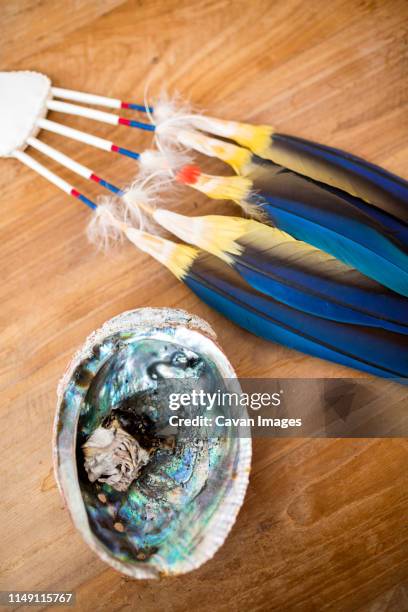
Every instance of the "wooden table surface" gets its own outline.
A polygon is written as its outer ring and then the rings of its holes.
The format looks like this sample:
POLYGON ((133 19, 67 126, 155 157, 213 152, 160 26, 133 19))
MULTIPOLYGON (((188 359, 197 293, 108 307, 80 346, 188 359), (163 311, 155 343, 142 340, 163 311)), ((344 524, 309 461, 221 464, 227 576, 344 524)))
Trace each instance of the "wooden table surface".
MULTIPOLYGON (((75 590, 78 610, 205 611, 299 611, 401 612, 408 609, 407 440, 311 439, 255 440, 252 476, 246 500, 228 540, 212 561, 189 575, 155 581, 131 581, 107 567, 88 549, 71 523, 54 483, 51 462, 51 434, 57 382, 73 353, 89 333, 115 314, 140 306, 182 307, 205 318, 213 325, 238 374, 244 377, 336 377, 362 374, 254 338, 209 309, 158 264, 128 245, 108 255, 97 253, 83 235, 91 212, 14 161, 2 160, 0 177, 1 329, 0 409, 2 440, 1 483, 0 590, 75 590)), ((273 124, 283 131, 345 148, 408 178, 408 3, 403 0, 251 0, 139 0, 124 2, 117 0, 11 0, 0 2, 0 69, 34 69, 48 74, 55 85, 140 101, 147 78, 153 95, 164 86, 219 116, 273 124)), ((114 182, 125 184, 137 170, 134 162, 48 135, 43 138, 114 182)), ((150 135, 66 117, 59 119, 140 150, 149 145, 150 135)), ((231 205, 210 202, 185 189, 176 196, 173 206, 185 212, 231 210, 231 205)), ((74 179, 80 191, 96 196, 99 188, 74 179)), ((60 175, 74 180, 67 171, 60 175)))

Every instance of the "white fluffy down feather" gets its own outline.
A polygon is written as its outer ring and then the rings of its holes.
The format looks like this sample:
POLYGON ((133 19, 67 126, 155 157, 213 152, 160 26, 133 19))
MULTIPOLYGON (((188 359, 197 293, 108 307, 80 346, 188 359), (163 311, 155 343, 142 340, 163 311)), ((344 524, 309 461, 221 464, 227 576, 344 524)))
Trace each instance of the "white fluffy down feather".
POLYGON ((152 122, 156 125, 155 140, 157 148, 167 157, 171 160, 172 156, 175 152, 181 152, 186 156, 183 163, 191 163, 193 156, 183 144, 179 140, 177 135, 180 130, 187 130, 193 128, 193 120, 198 116, 190 104, 182 100, 178 93, 171 97, 164 93, 154 104, 154 111, 151 117, 152 122))
POLYGON ((178 121, 182 122, 187 120, 194 113, 191 104, 182 99, 180 95, 176 93, 172 96, 165 92, 162 93, 154 104, 154 108, 153 117, 155 125, 159 128, 165 124, 172 121, 178 121))
POLYGON ((102 250, 107 251, 112 244, 122 240, 123 236, 123 215, 120 210, 119 203, 112 199, 107 198, 103 198, 92 215, 87 227, 87 234, 88 240, 102 250))
MULTIPOLYGON (((125 210, 125 217, 139 229, 147 230, 148 231, 152 230, 152 215, 157 206, 163 202, 167 195, 169 186, 171 186, 172 181, 169 177, 159 172, 155 175, 153 174, 146 178, 142 176, 137 177, 130 187, 126 191, 122 199, 122 203, 125 210)), ((158 233, 155 227, 155 233, 158 233)))
POLYGON ((167 177, 172 176, 183 166, 192 162, 193 156, 191 153, 187 153, 187 151, 177 150, 171 147, 165 147, 164 150, 147 150, 141 153, 139 160, 140 176, 146 178, 155 178, 161 176, 167 177))

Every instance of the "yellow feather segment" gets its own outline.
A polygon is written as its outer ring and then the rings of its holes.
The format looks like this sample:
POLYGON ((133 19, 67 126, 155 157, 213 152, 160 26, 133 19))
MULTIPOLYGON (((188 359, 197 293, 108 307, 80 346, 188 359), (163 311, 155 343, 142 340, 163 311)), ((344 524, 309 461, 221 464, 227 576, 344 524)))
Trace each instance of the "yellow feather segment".
MULTIPOLYGON (((369 277, 365 278, 359 273, 334 257, 302 241, 297 240, 285 232, 250 219, 217 215, 212 215, 197 217, 190 217, 182 215, 163 209, 157 209, 153 215, 156 222, 182 240, 218 257, 231 265, 234 260, 232 256, 239 256, 248 248, 254 249, 259 253, 269 252, 282 261, 294 265, 304 265, 305 269, 312 270, 316 274, 352 285, 357 282, 369 289, 377 285, 369 277)), ((183 245, 174 245, 179 247, 183 245)))
POLYGON ((153 216, 156 222, 182 240, 194 245, 215 255, 228 263, 232 263, 232 259, 229 254, 238 255, 242 252, 243 248, 236 242, 243 236, 250 232, 254 224, 262 226, 254 221, 240 218, 217 215, 212 215, 197 217, 189 217, 166 210, 160 208, 154 212, 153 216))
POLYGON ((200 132, 184 130, 180 130, 177 134, 179 142, 185 146, 210 157, 215 157, 230 165, 237 174, 247 174, 247 169, 250 165, 252 156, 252 151, 234 144, 210 137, 200 132))
POLYGON ((199 253, 197 249, 186 245, 177 244, 167 240, 159 236, 153 235, 131 227, 126 227, 125 232, 128 239, 140 249, 153 257, 168 268, 175 276, 181 280, 188 272, 199 253))
POLYGON ((249 124, 239 123, 237 125, 237 131, 233 138, 237 142, 241 145, 248 148, 260 157, 264 157, 270 148, 271 140, 274 130, 272 127, 263 125, 259 126, 254 126, 249 124))
POLYGON ((192 121, 195 128, 236 141, 239 144, 250 149, 259 156, 264 157, 270 148, 272 135, 275 131, 273 127, 265 125, 254 125, 238 122, 221 120, 210 117, 196 116, 192 121))
POLYGON ((201 173, 194 183, 190 183, 192 187, 204 193, 208 196, 214 199, 229 200, 239 203, 246 200, 250 193, 252 186, 252 181, 246 177, 236 176, 213 176, 201 173))
POLYGON ((267 219, 262 206, 250 201, 251 191, 253 184, 253 180, 243 176, 214 176, 201 173, 200 169, 196 166, 186 166, 177 173, 176 178, 180 183, 185 184, 204 193, 214 199, 230 200, 238 204, 247 215, 262 222, 267 219))

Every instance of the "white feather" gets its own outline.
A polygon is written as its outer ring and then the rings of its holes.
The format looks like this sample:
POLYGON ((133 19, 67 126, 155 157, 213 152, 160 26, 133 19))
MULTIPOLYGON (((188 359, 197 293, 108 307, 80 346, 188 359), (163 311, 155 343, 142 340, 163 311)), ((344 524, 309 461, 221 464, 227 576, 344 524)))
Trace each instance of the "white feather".
POLYGON ((158 148, 164 155, 169 156, 175 151, 182 151, 186 154, 188 148, 181 143, 177 136, 178 131, 192 129, 193 125, 193 121, 197 116, 190 105, 182 100, 178 94, 170 98, 168 95, 164 94, 155 102, 152 120, 156 126, 155 135, 155 141, 158 148))
POLYGON ((172 96, 163 91, 159 98, 155 101, 154 106, 153 118, 156 125, 159 128, 168 122, 177 120, 181 122, 186 121, 191 116, 193 112, 191 104, 183 100, 177 92, 172 96))
POLYGON ((126 190, 122 198, 122 202, 125 210, 125 218, 130 220, 133 223, 141 230, 146 230, 151 228, 153 214, 155 209, 163 200, 164 192, 172 182, 171 178, 159 171, 156 176, 153 174, 147 177, 142 175, 137 177, 130 187, 126 190))
POLYGON ((164 151, 147 150, 141 153, 139 160, 140 171, 140 175, 145 178, 155 176, 159 177, 161 175, 165 177, 171 176, 185 165, 189 164, 193 161, 193 156, 183 151, 176 150, 171 147, 169 148, 164 151))
POLYGON ((87 227, 87 234, 89 241, 101 249, 107 251, 112 244, 122 240, 124 227, 123 219, 123 215, 117 202, 114 199, 104 198, 95 210, 87 227))

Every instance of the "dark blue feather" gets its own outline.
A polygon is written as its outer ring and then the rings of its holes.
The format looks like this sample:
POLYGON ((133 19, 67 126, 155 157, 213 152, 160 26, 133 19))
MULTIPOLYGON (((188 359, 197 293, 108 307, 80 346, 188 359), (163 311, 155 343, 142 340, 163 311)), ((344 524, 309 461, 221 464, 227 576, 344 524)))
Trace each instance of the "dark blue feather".
MULTIPOLYGON (((352 195, 336 187, 311 179, 311 178, 281 167, 269 160, 266 160, 256 155, 252 155, 250 164, 245 167, 246 175, 256 181, 256 186, 262 189, 265 184, 265 191, 268 192, 268 179, 275 175, 283 172, 295 175, 303 181, 304 191, 308 190, 308 182, 315 185, 336 197, 335 201, 340 213, 345 203, 346 205, 345 213, 349 210, 348 204, 365 215, 359 218, 361 221, 367 223, 388 239, 393 242, 404 252, 408 254, 408 225, 399 219, 377 207, 364 201, 360 198, 352 195)), ((273 183, 269 184, 270 188, 273 189, 273 183)))
POLYGON ((378 223, 356 207, 334 194, 327 191, 312 181, 307 181, 293 172, 273 171, 254 178, 253 183, 257 193, 253 196, 252 201, 263 208, 272 224, 282 229, 293 236, 310 244, 332 255, 382 284, 403 295, 408 295, 408 254, 404 252, 394 240, 389 238, 378 223))
POLYGON ((408 252, 408 225, 388 213, 373 205, 366 203, 359 198, 330 186, 321 184, 319 185, 357 208, 377 223, 386 237, 392 241, 407 254, 408 252))
POLYGON ((234 267, 247 282, 259 291, 299 310, 336 321, 378 327, 408 335, 408 299, 390 291, 353 270, 345 271, 341 265, 338 271, 329 263, 328 272, 323 265, 313 267, 313 261, 309 261, 306 256, 302 259, 288 260, 275 246, 268 250, 261 250, 252 244, 243 243, 244 251, 238 256, 233 257, 234 267))
POLYGON ((201 255, 194 262, 188 273, 183 280, 201 299, 239 325, 251 332, 266 339, 278 342, 306 353, 380 376, 396 378, 404 378, 408 376, 408 344, 406 336, 374 328, 338 323, 310 315, 290 307, 259 293, 242 280, 239 275, 221 261, 211 256, 201 255))
POLYGON ((365 201, 371 203, 404 222, 408 224, 408 182, 376 165, 368 162, 361 158, 341 150, 289 135, 274 133, 266 156, 276 163, 329 185, 336 187, 359 197, 365 201))

